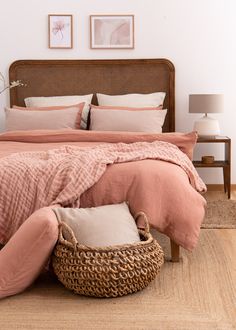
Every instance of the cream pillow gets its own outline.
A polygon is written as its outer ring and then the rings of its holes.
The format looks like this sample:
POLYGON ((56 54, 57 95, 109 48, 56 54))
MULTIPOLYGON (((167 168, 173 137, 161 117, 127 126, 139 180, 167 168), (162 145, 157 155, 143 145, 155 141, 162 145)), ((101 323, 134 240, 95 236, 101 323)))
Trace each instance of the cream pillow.
POLYGON ((139 107, 117 106, 100 106, 92 105, 91 103, 90 109, 101 110, 112 110, 110 111, 117 110, 126 110, 133 111, 156 110, 162 110, 163 108, 162 106, 152 107, 139 107))
POLYGON ((87 95, 81 95, 61 96, 39 97, 29 97, 24 99, 26 107, 39 107, 60 106, 68 106, 81 103, 81 102, 85 102, 85 105, 82 113, 81 128, 86 130, 87 126, 88 116, 90 107, 89 104, 90 104, 92 100, 93 94, 89 94, 87 95))
POLYGON ((157 93, 143 94, 135 94, 113 95, 109 95, 97 93, 98 104, 102 106, 121 106, 140 107, 150 107, 148 106, 154 107, 158 106, 163 105, 166 93, 162 92, 155 92, 157 93))
MULTIPOLYGON (((64 221, 72 229, 79 244, 95 247, 102 247, 116 245, 136 243, 140 241, 138 230, 134 219, 132 216, 126 203, 108 205, 90 208, 55 208, 53 209, 59 221, 64 221)), ((63 232, 64 237, 70 242, 70 236, 63 232)))
POLYGON ((168 110, 145 110, 141 111, 119 110, 97 110, 92 108, 90 115, 90 130, 103 131, 115 131, 138 132, 161 133, 167 111, 168 110))
POLYGON ((67 107, 63 110, 64 109, 56 110, 41 110, 33 111, 5 108, 6 121, 5 122, 6 131, 24 130, 28 130, 51 129, 53 130, 69 128, 72 129, 79 129, 81 120, 81 114, 84 106, 84 102, 72 107, 67 107))

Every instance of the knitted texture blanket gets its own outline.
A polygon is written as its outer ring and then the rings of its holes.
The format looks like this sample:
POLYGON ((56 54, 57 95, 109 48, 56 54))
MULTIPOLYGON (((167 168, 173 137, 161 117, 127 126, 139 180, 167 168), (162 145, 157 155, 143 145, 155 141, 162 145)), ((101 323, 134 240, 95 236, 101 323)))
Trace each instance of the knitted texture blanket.
POLYGON ((135 161, 146 159, 157 159, 173 163, 179 166, 187 173, 191 185, 199 192, 205 191, 206 187, 198 175, 189 158, 174 145, 168 142, 156 141, 154 142, 139 142, 128 144, 122 143, 112 144, 105 144, 90 148, 82 148, 74 146, 64 146, 60 148, 47 151, 37 152, 26 152, 16 153, 0 159, 0 212, 1 216, 0 221, 0 242, 5 244, 27 218, 36 210, 42 207, 58 204, 64 207, 79 207, 80 203, 80 196, 88 189, 95 184, 104 173, 108 164, 135 161))

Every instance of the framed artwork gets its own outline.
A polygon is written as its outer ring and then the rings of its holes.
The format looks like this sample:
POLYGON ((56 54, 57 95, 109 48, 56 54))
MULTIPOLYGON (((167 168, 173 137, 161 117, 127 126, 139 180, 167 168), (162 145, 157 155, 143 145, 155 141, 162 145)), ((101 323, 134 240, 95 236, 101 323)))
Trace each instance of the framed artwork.
POLYGON ((61 14, 57 15, 58 14, 51 14, 53 15, 48 15, 48 22, 49 44, 49 48, 59 49, 72 48, 73 46, 73 19, 72 15, 65 15, 61 14))
POLYGON ((94 49, 134 49, 134 15, 90 15, 90 47, 94 49))

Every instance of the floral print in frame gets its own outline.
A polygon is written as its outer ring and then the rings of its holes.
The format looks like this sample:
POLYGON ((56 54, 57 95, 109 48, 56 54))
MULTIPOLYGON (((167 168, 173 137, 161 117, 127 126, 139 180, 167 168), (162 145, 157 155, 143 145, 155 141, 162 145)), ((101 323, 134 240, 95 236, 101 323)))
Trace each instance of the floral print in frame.
POLYGON ((49 43, 49 48, 72 48, 73 46, 73 19, 72 15, 52 14, 54 15, 48 15, 48 21, 49 43))

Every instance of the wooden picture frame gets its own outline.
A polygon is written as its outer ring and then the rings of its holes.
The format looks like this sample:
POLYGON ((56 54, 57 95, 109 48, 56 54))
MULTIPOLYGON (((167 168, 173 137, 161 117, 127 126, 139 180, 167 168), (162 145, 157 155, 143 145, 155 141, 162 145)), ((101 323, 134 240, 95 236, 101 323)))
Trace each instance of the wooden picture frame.
POLYGON ((64 14, 49 14, 48 17, 48 47, 51 49, 69 49, 73 48, 73 17, 72 15, 64 14))
POLYGON ((90 49, 134 49, 134 15, 90 15, 90 49))

